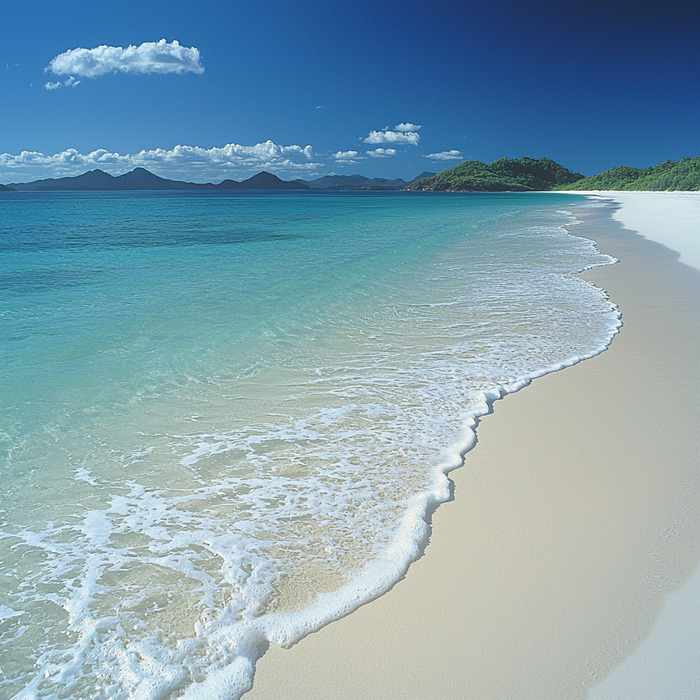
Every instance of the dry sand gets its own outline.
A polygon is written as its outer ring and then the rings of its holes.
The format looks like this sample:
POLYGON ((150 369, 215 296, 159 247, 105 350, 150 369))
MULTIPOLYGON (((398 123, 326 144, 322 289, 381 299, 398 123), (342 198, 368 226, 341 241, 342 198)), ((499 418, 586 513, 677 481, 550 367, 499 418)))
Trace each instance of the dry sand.
MULTIPOLYGON (((600 683, 595 685, 588 693, 587 700, 695 700, 700 697, 700 566, 682 588, 667 596, 660 613, 655 619, 650 633, 628 659, 618 666, 600 683)), ((613 216, 628 228, 642 232, 645 236, 679 252, 681 262, 700 270, 700 192, 617 192, 600 194, 622 205, 613 216)))
POLYGON ((635 650, 661 609, 667 593, 688 579, 700 560, 699 398, 700 376, 700 272, 677 262, 678 254, 625 230, 603 209, 584 209, 578 215, 586 221, 571 232, 597 240, 600 248, 623 262, 585 274, 608 291, 623 313, 624 328, 608 351, 590 360, 535 381, 531 386, 497 403, 493 414, 484 418, 478 430, 479 444, 467 457, 464 467, 454 472, 455 499, 436 510, 426 552, 389 593, 285 650, 272 646, 258 663, 254 687, 244 700, 462 700, 572 700, 586 697, 587 690, 635 650))

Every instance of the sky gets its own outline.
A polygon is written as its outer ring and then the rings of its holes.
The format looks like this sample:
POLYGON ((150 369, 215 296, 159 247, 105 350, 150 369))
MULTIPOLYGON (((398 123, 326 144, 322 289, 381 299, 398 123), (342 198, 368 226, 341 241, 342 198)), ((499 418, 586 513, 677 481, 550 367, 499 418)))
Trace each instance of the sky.
POLYGON ((74 175, 96 168, 118 175, 140 165, 161 176, 198 182, 243 179, 265 169, 285 179, 308 179, 332 173, 412 179, 424 171, 438 172, 463 160, 491 161, 503 157, 548 157, 587 176, 617 165, 646 166, 700 154, 700 2, 590 0, 586 2, 491 0, 433 1, 395 0, 0 0, 0 183, 74 175))

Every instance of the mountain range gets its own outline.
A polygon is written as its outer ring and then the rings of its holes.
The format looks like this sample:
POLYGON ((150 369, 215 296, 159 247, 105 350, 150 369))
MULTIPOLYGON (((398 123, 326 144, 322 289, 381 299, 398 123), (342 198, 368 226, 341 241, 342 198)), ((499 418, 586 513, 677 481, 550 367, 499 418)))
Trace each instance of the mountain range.
MULTIPOLYGON (((218 184, 206 183, 194 183, 167 179, 158 176, 143 168, 139 167, 127 173, 118 176, 114 176, 99 169, 92 170, 75 177, 53 178, 38 180, 26 183, 13 183, 7 186, 0 184, 0 190, 33 191, 127 191, 150 190, 335 190, 358 189, 383 189, 398 190, 411 184, 403 179, 368 178, 360 175, 332 175, 309 181, 301 180, 285 181, 271 173, 264 171, 240 182, 227 179, 218 184)), ((435 174, 424 172, 415 179, 429 177, 435 174)))
POLYGON ((73 177, 53 178, 0 186, 0 191, 79 191, 194 190, 297 190, 410 190, 490 192, 507 191, 588 190, 700 191, 700 158, 684 158, 677 162, 668 160, 654 167, 639 169, 626 166, 618 166, 587 178, 562 166, 549 158, 535 159, 524 157, 517 159, 502 158, 488 164, 478 161, 464 161, 439 173, 424 172, 409 183, 402 179, 370 178, 360 175, 330 175, 311 180, 284 181, 275 175, 264 171, 242 181, 227 179, 217 184, 207 183, 193 183, 162 178, 140 167, 122 175, 114 176, 98 169, 73 177))

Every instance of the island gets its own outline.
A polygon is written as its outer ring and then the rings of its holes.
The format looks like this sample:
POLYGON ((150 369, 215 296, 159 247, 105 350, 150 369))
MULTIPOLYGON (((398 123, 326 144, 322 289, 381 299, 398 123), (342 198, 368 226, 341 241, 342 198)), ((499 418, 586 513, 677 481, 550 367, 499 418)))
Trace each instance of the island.
POLYGON ((474 160, 463 162, 432 177, 414 182, 407 186, 407 190, 469 191, 480 192, 515 191, 538 191, 558 189, 583 179, 583 175, 571 171, 548 158, 535 159, 523 157, 518 159, 501 158, 489 164, 474 160))

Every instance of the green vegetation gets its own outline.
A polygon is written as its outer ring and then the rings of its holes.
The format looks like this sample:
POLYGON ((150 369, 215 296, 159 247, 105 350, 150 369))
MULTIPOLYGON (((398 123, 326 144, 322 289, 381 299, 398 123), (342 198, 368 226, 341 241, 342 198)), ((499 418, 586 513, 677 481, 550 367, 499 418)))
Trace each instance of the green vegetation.
POLYGON ((518 159, 501 158, 489 164, 478 161, 465 161, 430 178, 418 180, 405 188, 409 190, 471 191, 537 191, 559 189, 566 185, 582 180, 583 176, 567 169, 548 158, 535 159, 525 157, 518 159))
POLYGON ((700 190, 700 157, 692 159, 688 157, 676 162, 668 160, 654 167, 640 169, 624 166, 615 167, 597 175, 577 181, 573 184, 559 188, 567 190, 623 190, 654 191, 695 191, 700 190))

